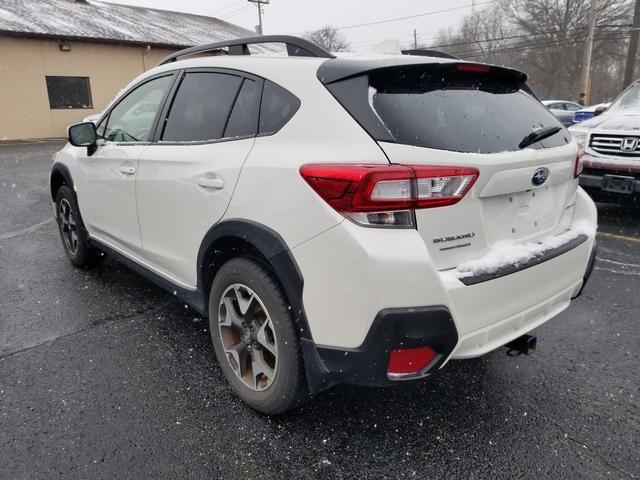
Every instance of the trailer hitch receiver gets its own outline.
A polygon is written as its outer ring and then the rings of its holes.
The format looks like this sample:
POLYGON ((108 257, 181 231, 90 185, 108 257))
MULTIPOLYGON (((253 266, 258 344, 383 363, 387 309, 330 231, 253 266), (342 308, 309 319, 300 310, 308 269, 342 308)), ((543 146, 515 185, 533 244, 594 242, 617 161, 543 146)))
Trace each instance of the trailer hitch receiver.
POLYGON ((519 337, 504 346, 508 349, 507 354, 513 357, 518 356, 524 354, 529 355, 535 352, 536 348, 537 340, 536 336, 526 334, 519 337))

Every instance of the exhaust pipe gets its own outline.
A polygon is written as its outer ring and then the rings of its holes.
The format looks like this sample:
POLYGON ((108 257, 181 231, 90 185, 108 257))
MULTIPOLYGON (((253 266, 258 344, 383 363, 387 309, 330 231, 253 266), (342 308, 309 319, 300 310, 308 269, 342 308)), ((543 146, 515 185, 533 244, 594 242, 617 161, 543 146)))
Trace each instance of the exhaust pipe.
POLYGON ((508 349, 506 354, 512 357, 518 356, 524 354, 529 355, 535 352, 536 348, 537 340, 536 336, 526 334, 519 337, 504 346, 508 349))

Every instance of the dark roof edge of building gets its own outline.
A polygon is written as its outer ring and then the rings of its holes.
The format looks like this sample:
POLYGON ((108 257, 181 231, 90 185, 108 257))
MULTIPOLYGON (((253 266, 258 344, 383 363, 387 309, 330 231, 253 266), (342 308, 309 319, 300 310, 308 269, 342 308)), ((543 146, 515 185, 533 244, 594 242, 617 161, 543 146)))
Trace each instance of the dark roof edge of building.
POLYGON ((145 47, 149 46, 157 48, 176 50, 192 47, 194 45, 184 44, 180 45, 174 44, 169 44, 128 40, 113 39, 78 36, 63 35, 29 32, 22 32, 0 29, 0 36, 19 38, 25 38, 47 40, 84 42, 89 43, 128 46, 145 47))

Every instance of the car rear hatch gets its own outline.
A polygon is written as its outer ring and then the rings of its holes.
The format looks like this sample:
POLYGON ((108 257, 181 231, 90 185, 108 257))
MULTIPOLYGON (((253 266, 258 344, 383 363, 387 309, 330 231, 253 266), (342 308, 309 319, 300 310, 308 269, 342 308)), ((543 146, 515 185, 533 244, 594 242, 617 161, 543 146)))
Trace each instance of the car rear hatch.
POLYGON ((490 248, 503 240, 515 244, 540 242, 543 238, 563 232, 570 226, 575 195, 576 143, 558 121, 536 98, 526 84, 526 75, 511 69, 439 59, 419 60, 410 59, 399 65, 373 63, 359 72, 354 61, 347 61, 341 69, 327 61, 320 70, 319 77, 338 100, 378 143, 392 164, 476 168, 478 175, 472 188, 455 204, 415 209, 416 226, 439 270, 451 269, 487 254, 490 248), (526 136, 559 126, 558 132, 527 145, 526 136))

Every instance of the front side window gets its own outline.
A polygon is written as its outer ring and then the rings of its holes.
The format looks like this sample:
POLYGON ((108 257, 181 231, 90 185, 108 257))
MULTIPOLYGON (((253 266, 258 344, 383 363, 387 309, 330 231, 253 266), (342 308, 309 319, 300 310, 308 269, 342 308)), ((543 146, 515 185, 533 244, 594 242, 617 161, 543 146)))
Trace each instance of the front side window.
POLYGON ((49 101, 51 109, 93 109, 89 79, 88 77, 52 76, 46 76, 46 83, 49 101))
POLYGON ((228 74, 207 72, 190 72, 185 74, 171 106, 162 137, 162 141, 171 142, 186 142, 215 140, 223 138, 229 118, 243 79, 237 76, 228 74))
POLYGON ((106 140, 117 142, 143 142, 151 140, 152 130, 156 116, 166 93, 170 86, 173 79, 173 75, 169 75, 151 80, 138 87, 130 93, 112 109, 107 120, 103 135, 106 140))

